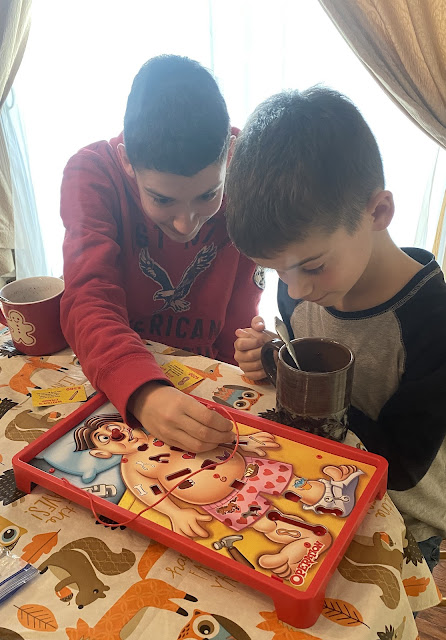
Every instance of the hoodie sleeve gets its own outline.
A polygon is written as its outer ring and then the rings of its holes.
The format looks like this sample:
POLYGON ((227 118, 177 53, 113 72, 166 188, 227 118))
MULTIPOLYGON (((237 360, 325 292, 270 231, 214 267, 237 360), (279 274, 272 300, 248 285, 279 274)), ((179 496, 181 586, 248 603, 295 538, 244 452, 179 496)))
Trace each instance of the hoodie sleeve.
POLYGON ((65 169, 61 189, 61 216, 66 230, 63 248, 65 290, 61 305, 61 324, 66 339, 77 355, 86 375, 96 389, 103 391, 124 417, 131 422, 135 420, 127 412, 127 403, 133 392, 148 381, 157 380, 170 384, 139 336, 129 325, 121 265, 121 251, 119 242, 120 212, 119 196, 108 167, 99 154, 90 149, 84 149, 72 158, 65 169))

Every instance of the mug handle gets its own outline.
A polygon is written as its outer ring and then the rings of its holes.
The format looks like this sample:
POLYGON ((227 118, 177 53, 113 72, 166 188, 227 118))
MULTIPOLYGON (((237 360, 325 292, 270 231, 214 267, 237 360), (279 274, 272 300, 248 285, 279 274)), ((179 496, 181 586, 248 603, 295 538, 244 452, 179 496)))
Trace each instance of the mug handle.
POLYGON ((278 353, 281 347, 285 344, 282 340, 278 339, 273 339, 273 340, 263 345, 261 352, 261 359, 263 367, 267 376, 273 385, 276 386, 277 372, 277 366, 276 361, 274 357, 274 352, 278 353))

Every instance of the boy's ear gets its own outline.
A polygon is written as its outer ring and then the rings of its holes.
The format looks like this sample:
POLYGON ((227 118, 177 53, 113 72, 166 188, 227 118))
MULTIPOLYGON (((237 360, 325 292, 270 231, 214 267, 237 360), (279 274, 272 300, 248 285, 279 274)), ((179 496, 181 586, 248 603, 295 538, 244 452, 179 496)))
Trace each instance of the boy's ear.
POLYGON ((228 149, 227 162, 227 167, 229 166, 234 150, 235 147, 236 137, 235 135, 231 135, 228 149))
POLYGON ((373 231, 381 231, 387 229, 393 218, 395 206, 394 205, 393 195, 390 191, 384 190, 380 190, 372 196, 368 204, 367 209, 373 220, 373 231))
POLYGON ((89 452, 90 455, 101 459, 107 459, 111 458, 113 454, 110 452, 104 451, 97 449, 90 449, 89 452))
POLYGON ((123 143, 119 143, 117 148, 120 159, 125 171, 129 177, 134 178, 135 174, 134 170, 128 158, 125 147, 123 143))

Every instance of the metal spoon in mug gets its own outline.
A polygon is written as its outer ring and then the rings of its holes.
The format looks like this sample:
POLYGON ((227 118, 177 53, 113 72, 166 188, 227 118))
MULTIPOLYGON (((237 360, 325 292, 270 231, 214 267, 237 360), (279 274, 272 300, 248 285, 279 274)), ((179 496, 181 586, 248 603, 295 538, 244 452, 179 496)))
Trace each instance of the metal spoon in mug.
POLYGON ((275 328, 278 335, 282 339, 286 346, 288 351, 292 358, 298 370, 300 370, 300 368, 295 352, 294 348, 290 341, 288 330, 284 322, 276 316, 275 319, 275 328))

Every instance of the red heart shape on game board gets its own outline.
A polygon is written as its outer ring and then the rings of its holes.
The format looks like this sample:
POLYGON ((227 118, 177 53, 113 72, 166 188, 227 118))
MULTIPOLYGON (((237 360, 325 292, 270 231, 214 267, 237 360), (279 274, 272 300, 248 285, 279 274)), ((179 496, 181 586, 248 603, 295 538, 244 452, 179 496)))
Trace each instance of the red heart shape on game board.
POLYGON ((255 486, 251 486, 247 489, 247 493, 257 493, 257 490, 255 486))
POLYGON ((266 482, 264 486, 266 487, 264 488, 273 488, 275 485, 271 482, 266 482))
POLYGON ((280 491, 276 490, 275 489, 272 493, 272 495, 280 495, 280 491))
POLYGON ((277 462, 274 460, 268 460, 268 464, 274 464, 277 462))
POLYGON ((263 471, 263 475, 272 475, 273 473, 273 471, 269 469, 266 469, 263 471))
POLYGON ((286 478, 282 476, 278 476, 276 480, 276 481, 280 483, 284 483, 286 482, 286 478))
POLYGON ((262 460, 258 460, 257 459, 256 464, 258 464, 258 466, 263 466, 263 464, 264 464, 262 460))
POLYGON ((236 522, 240 524, 247 524, 247 519, 242 517, 236 520, 236 522))
POLYGON ((240 502, 245 500, 245 498, 242 494, 238 494, 237 497, 237 502, 240 502))
POLYGON ((224 524, 228 524, 226 525, 231 526, 232 522, 231 519, 227 518, 224 520, 224 524))
POLYGON ((279 467, 279 471, 282 472, 286 472, 288 469, 288 467, 284 465, 280 465, 279 467))

